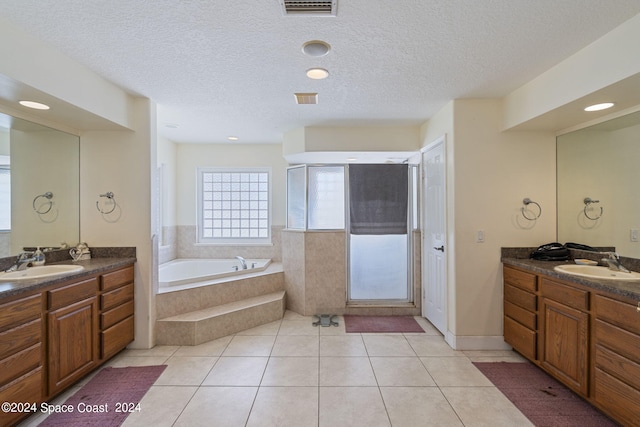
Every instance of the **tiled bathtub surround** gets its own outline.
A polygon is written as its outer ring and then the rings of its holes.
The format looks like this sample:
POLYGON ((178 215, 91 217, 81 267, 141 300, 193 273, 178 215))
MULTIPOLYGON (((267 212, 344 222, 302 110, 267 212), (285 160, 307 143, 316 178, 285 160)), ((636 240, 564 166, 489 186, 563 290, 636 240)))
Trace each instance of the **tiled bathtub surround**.
POLYGON ((268 258, 275 262, 281 262, 282 258, 281 252, 281 238, 282 226, 272 226, 271 230, 272 236, 272 245, 239 245, 235 246, 226 244, 222 245, 202 245, 196 244, 196 226, 177 226, 175 229, 175 243, 172 238, 173 234, 173 230, 166 230, 166 242, 169 246, 165 248, 161 248, 160 255, 160 263, 166 262, 176 258, 210 258, 217 259, 232 258, 239 255, 246 258, 259 259, 263 259, 268 258), (175 249, 171 248, 175 245, 175 249))

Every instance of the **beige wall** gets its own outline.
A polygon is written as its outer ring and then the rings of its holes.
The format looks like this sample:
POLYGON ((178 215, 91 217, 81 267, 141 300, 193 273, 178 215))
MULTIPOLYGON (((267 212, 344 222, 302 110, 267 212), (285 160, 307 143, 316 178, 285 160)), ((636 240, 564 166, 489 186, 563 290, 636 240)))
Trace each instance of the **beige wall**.
POLYGON ((182 226, 189 225, 196 225, 196 168, 203 167, 271 167, 272 175, 272 191, 271 212, 273 225, 286 225, 286 172, 287 164, 282 155, 282 145, 275 144, 177 144, 177 187, 177 223, 182 226))

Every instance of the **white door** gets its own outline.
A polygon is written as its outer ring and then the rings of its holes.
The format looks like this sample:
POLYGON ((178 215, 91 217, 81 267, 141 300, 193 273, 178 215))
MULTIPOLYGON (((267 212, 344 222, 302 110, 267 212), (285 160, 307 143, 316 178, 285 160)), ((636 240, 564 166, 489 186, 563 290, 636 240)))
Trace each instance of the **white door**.
POLYGON ((423 227, 422 252, 423 256, 422 275, 422 314, 442 333, 446 335, 447 327, 447 295, 446 244, 446 177, 445 140, 443 136, 431 145, 422 153, 423 185, 423 227))

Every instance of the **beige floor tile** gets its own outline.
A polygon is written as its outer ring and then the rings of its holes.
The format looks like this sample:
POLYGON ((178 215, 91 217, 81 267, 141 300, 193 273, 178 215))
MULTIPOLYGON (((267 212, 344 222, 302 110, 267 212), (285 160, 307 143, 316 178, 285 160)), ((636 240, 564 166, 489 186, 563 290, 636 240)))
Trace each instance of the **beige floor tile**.
POLYGON ((377 386, 376 379, 373 370, 367 357, 320 357, 320 386, 377 386))
POLYGON ((496 387, 442 387, 441 390, 466 427, 511 427, 515 426, 522 427, 533 425, 496 387))
POLYGON ((105 366, 118 367, 141 366, 146 366, 161 365, 165 364, 170 357, 168 356, 148 356, 150 357, 134 356, 130 357, 124 356, 118 356, 106 362, 105 366))
POLYGON ((262 386, 318 386, 318 357, 271 357, 268 362, 261 385, 262 386))
MULTIPOLYGON (((414 316, 417 322, 423 329, 425 331, 424 334, 419 334, 422 335, 436 335, 442 337, 442 333, 425 318, 420 316, 414 316)), ((413 335, 411 334, 404 334, 407 335, 413 335)))
POLYGON ((220 356, 223 352, 233 337, 234 336, 229 336, 218 339, 194 346, 182 346, 173 354, 176 356, 220 356))
POLYGON ((275 336, 240 336, 236 335, 228 345, 222 355, 225 356, 270 356, 275 340, 275 336))
POLYGON ((402 334, 396 335, 371 335, 363 334, 362 336, 369 356, 416 356, 416 354, 406 339, 402 334))
POLYGON ((189 401, 198 389, 198 387, 172 386, 152 386, 140 402, 139 411, 131 412, 123 424, 124 427, 152 426, 157 427, 172 426, 187 405, 189 401))
POLYGON ((333 427, 337 426, 344 427, 390 427, 390 423, 378 387, 320 387, 320 408, 319 427, 333 427))
POLYGON ((419 359, 416 357, 373 357, 370 359, 377 382, 378 386, 436 386, 435 382, 419 359))
POLYGON ((480 351, 464 351, 463 353, 473 362, 509 362, 516 363, 520 362, 523 363, 528 361, 525 358, 514 351, 502 350, 495 351, 487 350, 480 351))
POLYGON ((235 335, 259 335, 257 336, 266 335, 277 335, 281 324, 281 319, 276 321, 272 322, 262 325, 249 329, 239 332, 235 335))
POLYGON ((421 357, 420 359, 439 387, 450 386, 459 386, 463 387, 468 386, 492 386, 492 384, 471 362, 467 357, 421 357))
POLYGON ((464 352, 454 350, 445 342, 441 336, 433 335, 413 335, 405 337, 418 356, 456 356, 463 357, 465 356, 464 352))
POLYGON ((309 317, 310 318, 305 318, 293 320, 289 320, 283 319, 280 328, 278 335, 308 335, 319 336, 319 328, 312 325, 313 320, 309 317))
POLYGON ((260 387, 246 427, 318 427, 318 387, 260 387))
POLYGON ((393 427, 463 427, 462 423, 453 409, 438 387, 381 387, 382 396, 393 427))
POLYGON ((122 351, 119 355, 128 357, 133 356, 148 357, 161 356, 172 356, 179 348, 179 346, 156 346, 150 349, 126 349, 122 351))
POLYGON ((338 326, 320 327, 319 325, 319 332, 321 336, 326 335, 345 335, 346 333, 344 321, 341 315, 336 319, 338 323, 338 326))
POLYGON ((203 386, 259 386, 263 376, 268 359, 267 357, 220 357, 213 368, 202 383, 203 386))
POLYGON ((344 356, 367 356, 367 352, 361 335, 342 335, 326 336, 321 334, 320 339, 320 356, 331 356, 335 357, 344 356))
POLYGON ((257 387, 200 387, 174 425, 176 427, 209 427, 213 426, 236 427, 240 427, 244 426, 249 416, 250 411, 256 395, 257 387))
POLYGON ((271 355, 276 357, 283 356, 298 356, 317 357, 319 354, 319 340, 318 336, 304 335, 279 335, 276 339, 271 355))
POLYGON ((155 383, 155 385, 190 385, 199 386, 209 373, 218 358, 216 357, 183 357, 173 356, 167 362, 167 367, 155 383))

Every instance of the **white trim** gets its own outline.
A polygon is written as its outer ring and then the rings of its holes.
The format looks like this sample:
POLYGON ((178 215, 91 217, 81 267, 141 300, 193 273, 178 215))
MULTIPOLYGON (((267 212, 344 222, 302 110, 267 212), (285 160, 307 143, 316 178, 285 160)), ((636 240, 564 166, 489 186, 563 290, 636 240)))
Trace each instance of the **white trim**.
POLYGON ((511 346, 505 342, 503 336, 458 336, 454 335, 448 330, 444 340, 455 350, 512 350, 511 346))

